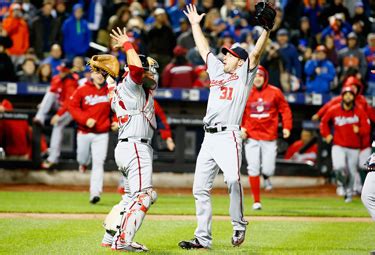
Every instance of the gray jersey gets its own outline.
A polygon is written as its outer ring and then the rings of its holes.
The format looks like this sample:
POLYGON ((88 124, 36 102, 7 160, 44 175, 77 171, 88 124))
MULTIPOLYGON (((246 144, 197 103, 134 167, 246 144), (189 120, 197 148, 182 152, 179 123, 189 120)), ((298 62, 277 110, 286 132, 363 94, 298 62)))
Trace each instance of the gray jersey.
POLYGON ((211 80, 210 87, 210 93, 208 101, 206 115, 203 120, 204 124, 210 126, 218 124, 227 125, 241 125, 242 117, 249 93, 258 68, 256 67, 249 71, 249 59, 246 60, 245 63, 232 74, 224 72, 224 64, 210 52, 207 56, 207 71, 211 80))
POLYGON ((146 92, 141 85, 136 84, 131 78, 129 72, 125 77, 122 82, 118 84, 111 105, 112 109, 116 114, 119 124, 119 132, 118 139, 131 138, 147 138, 151 139, 156 128, 156 124, 153 94, 153 90, 150 90, 146 96, 146 92))

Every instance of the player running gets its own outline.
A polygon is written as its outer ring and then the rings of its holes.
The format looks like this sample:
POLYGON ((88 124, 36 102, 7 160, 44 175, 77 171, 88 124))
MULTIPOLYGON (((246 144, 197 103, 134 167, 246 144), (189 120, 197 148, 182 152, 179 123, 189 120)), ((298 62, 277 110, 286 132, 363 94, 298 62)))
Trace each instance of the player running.
POLYGON ((276 163, 279 114, 280 113, 282 118, 283 134, 284 139, 289 138, 292 127, 292 114, 289 105, 280 89, 272 85, 268 84, 268 72, 263 66, 259 66, 254 81, 254 85, 250 93, 246 106, 242 122, 243 138, 247 139, 245 142, 245 153, 249 178, 249 182, 254 199, 253 210, 258 210, 262 209, 260 197, 260 172, 263 176, 265 181, 265 190, 271 190, 272 186, 269 178, 274 175, 276 163))
MULTIPOLYGON (((93 66, 91 73, 91 79, 77 89, 72 96, 69 105, 69 111, 78 125, 77 138, 77 160, 80 166, 80 171, 84 172, 92 160, 92 168, 90 182, 90 202, 94 204, 100 201, 100 194, 102 193, 104 172, 104 163, 106 159, 110 129, 117 130, 117 120, 111 122, 110 111, 110 104, 108 96, 108 89, 106 79, 107 73, 93 66)), ((119 65, 116 58, 110 64, 108 61, 106 66, 109 66, 116 71, 117 77, 119 70, 119 65), (112 67, 113 63, 117 64, 115 69, 112 67)), ((106 57, 104 56, 93 56, 88 64, 95 63, 95 59, 106 57)))
MULTIPOLYGON (((233 228, 232 245, 239 246, 244 242, 247 222, 243 217, 243 191, 240 180, 240 170, 242 154, 242 142, 240 126, 245 105, 254 80, 260 58, 269 36, 269 31, 273 26, 275 14, 274 10, 263 2, 257 4, 258 17, 262 15, 262 10, 269 8, 269 12, 273 14, 268 23, 261 23, 265 28, 253 50, 250 54, 236 43, 230 48, 223 47, 222 51, 224 58, 223 62, 216 58, 210 50, 208 43, 199 24, 205 14, 198 14, 195 6, 190 4, 184 12, 191 24, 194 40, 201 56, 205 60, 211 83, 206 115, 203 120, 205 136, 197 159, 193 187, 193 194, 195 198, 197 221, 198 225, 195 231, 195 236, 192 240, 179 242, 179 246, 184 249, 210 248, 212 244, 212 212, 210 192, 213 186, 214 179, 220 168, 223 172, 225 181, 228 187, 230 199, 230 213, 233 228)), ((267 16, 262 21, 267 21, 267 16)))
POLYGON ((138 252, 147 251, 147 247, 133 241, 134 237, 141 225, 147 211, 156 200, 157 194, 152 188, 152 172, 153 150, 150 145, 153 134, 156 127, 153 93, 157 86, 158 75, 156 69, 158 66, 157 62, 151 58, 143 56, 138 56, 127 36, 125 28, 122 32, 118 27, 117 31, 113 30, 111 36, 115 43, 116 48, 122 47, 126 53, 127 64, 129 71, 125 73, 124 78, 120 83, 116 85, 113 80, 108 79, 111 99, 111 105, 117 116, 119 124, 119 128, 118 143, 115 150, 115 160, 118 167, 125 178, 125 194, 119 204, 115 205, 107 217, 104 225, 106 230, 102 242, 102 246, 109 246, 114 250, 133 251, 138 252))

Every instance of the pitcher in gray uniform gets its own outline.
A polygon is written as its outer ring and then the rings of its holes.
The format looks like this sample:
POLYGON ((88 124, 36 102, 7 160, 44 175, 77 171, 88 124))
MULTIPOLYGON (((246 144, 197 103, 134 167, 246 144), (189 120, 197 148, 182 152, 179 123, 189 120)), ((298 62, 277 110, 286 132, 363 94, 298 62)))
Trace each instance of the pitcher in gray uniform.
POLYGON ((115 112, 118 119, 119 127, 118 143, 115 150, 115 162, 125 178, 125 187, 126 193, 118 205, 114 206, 112 210, 107 217, 104 226, 106 230, 102 242, 102 246, 110 247, 114 250, 131 251, 140 252, 149 250, 145 246, 133 241, 135 235, 141 225, 147 211, 156 200, 156 194, 152 187, 152 172, 153 150, 150 144, 156 125, 154 106, 153 92, 157 86, 158 75, 156 71, 158 65, 156 61, 145 56, 138 56, 127 36, 125 29, 122 32, 118 27, 117 31, 113 30, 111 36, 116 43, 116 47, 122 47, 126 53, 127 61, 127 70, 122 81, 118 84, 114 84, 113 80, 107 79, 110 91, 111 103, 111 107, 115 112))
POLYGON ((195 231, 195 236, 192 240, 179 242, 179 246, 184 249, 211 248, 212 242, 211 226, 212 222, 211 191, 215 177, 221 168, 228 188, 230 200, 230 214, 233 228, 232 245, 237 246, 241 245, 245 238, 246 227, 248 223, 243 217, 243 191, 240 180, 240 172, 242 153, 242 141, 240 127, 245 106, 257 69, 260 57, 270 33, 264 29, 253 51, 250 54, 236 43, 230 48, 222 48, 224 56, 223 62, 216 57, 211 52, 207 41, 203 34, 199 24, 205 14, 198 15, 195 5, 189 5, 184 13, 190 21, 195 42, 201 56, 205 60, 211 83, 206 115, 203 120, 204 124, 205 136, 197 159, 193 187, 193 194, 195 198, 197 221, 198 225, 195 231))

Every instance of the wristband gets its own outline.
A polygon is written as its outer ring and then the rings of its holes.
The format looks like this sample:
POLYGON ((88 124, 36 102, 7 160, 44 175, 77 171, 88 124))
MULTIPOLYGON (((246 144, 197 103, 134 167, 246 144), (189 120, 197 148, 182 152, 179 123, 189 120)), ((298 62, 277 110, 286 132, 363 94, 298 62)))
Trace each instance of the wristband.
POLYGON ((126 53, 128 50, 134 49, 132 43, 128 41, 124 43, 123 46, 123 47, 126 53))

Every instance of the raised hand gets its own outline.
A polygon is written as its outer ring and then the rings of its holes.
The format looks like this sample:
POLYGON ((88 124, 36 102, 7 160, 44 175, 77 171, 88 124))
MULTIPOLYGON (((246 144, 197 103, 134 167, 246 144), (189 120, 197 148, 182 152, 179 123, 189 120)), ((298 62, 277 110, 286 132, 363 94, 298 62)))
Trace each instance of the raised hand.
POLYGON ((124 26, 123 31, 118 27, 117 26, 117 31, 114 29, 112 29, 112 34, 111 32, 110 36, 113 40, 115 42, 113 46, 113 48, 120 48, 122 47, 124 43, 129 41, 129 38, 126 33, 126 29, 124 26))
POLYGON ((203 13, 199 15, 198 13, 195 5, 189 4, 190 5, 186 5, 186 12, 185 10, 183 11, 184 13, 188 18, 191 25, 195 24, 199 24, 202 19, 202 18, 207 14, 203 13))

